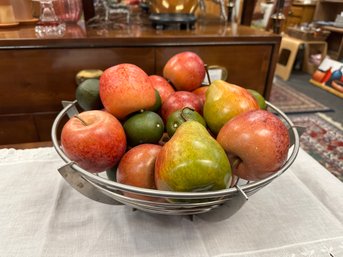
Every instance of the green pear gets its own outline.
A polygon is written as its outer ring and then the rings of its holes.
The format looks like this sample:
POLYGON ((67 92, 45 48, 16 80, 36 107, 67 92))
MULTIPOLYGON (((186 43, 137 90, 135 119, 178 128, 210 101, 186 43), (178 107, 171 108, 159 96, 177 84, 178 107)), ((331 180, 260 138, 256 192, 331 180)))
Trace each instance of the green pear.
POLYGON ((237 85, 231 84, 225 81, 221 80, 214 80, 206 91, 206 98, 203 109, 203 115, 206 122, 210 129, 214 134, 218 134, 219 131, 224 124, 231 119, 236 116, 247 111, 259 109, 259 106, 255 98, 244 88, 237 85))
POLYGON ((162 190, 182 192, 190 192, 213 191, 227 188, 230 184, 232 175, 231 168, 227 155, 223 149, 219 144, 209 133, 203 125, 196 121, 189 120, 183 123, 178 128, 173 136, 163 147, 157 157, 155 165, 155 182, 158 189, 162 190))

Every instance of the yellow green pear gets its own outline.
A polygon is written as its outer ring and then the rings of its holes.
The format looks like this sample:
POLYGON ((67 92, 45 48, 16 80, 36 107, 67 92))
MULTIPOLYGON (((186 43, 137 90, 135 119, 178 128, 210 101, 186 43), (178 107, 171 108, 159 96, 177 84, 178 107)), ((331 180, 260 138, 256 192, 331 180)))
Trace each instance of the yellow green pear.
POLYGON ((163 147, 157 157, 155 165, 155 182, 158 189, 162 190, 184 192, 190 192, 211 191, 224 189, 230 186, 232 176, 230 163, 225 152, 218 142, 213 138, 202 124, 196 121, 190 120, 181 124, 172 137, 163 147))
POLYGON ((248 90, 240 86, 233 84, 227 82, 222 80, 214 80, 211 84, 207 90, 206 94, 206 98, 203 109, 203 115, 206 122, 211 131, 216 135, 224 124, 231 119, 239 114, 252 110, 260 109, 256 100, 248 91, 248 90))

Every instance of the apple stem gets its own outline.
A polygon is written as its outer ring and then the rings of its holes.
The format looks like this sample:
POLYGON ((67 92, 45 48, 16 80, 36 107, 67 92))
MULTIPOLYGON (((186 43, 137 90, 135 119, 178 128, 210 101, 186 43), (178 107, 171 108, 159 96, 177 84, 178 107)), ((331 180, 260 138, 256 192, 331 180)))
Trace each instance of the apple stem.
POLYGON ((169 79, 167 79, 167 81, 174 89, 175 87, 171 80, 169 79))
POLYGON ((208 69, 208 65, 206 64, 204 64, 205 69, 208 81, 209 85, 211 84, 211 81, 208 69))
POLYGON ((74 116, 74 117, 81 121, 82 124, 86 126, 88 126, 88 124, 82 119, 77 115, 74 116))

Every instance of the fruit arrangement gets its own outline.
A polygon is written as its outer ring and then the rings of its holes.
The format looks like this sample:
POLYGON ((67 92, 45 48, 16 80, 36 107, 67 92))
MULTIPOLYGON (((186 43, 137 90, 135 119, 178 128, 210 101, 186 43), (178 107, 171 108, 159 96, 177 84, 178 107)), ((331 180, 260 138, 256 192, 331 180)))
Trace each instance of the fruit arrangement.
MULTIPOLYGON (((107 172, 108 178, 120 183, 140 188, 177 192, 208 192, 226 189, 235 186, 238 180, 259 181, 268 177, 280 170, 286 162, 290 145, 290 137, 288 129, 278 116, 266 109, 266 101, 258 92, 220 80, 212 81, 210 85, 202 85, 206 75, 206 66, 200 56, 193 52, 181 52, 171 57, 165 65, 162 75, 148 75, 139 67, 133 64, 123 63, 115 65, 105 70, 96 78, 78 79, 78 85, 75 96, 81 112, 73 117, 63 126, 61 134, 61 147, 65 155, 82 168, 91 173, 107 172)), ((166 200, 124 192, 127 197, 156 202, 166 200)), ((172 202, 176 199, 168 199, 172 202)))

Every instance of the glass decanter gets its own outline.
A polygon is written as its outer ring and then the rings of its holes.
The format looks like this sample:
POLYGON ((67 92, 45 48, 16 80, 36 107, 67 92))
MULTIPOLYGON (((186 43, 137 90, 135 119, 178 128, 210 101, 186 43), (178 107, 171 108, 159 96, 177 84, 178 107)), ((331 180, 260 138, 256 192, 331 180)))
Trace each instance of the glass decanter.
POLYGON ((61 22, 58 17, 57 17, 54 9, 53 2, 54 0, 33 0, 40 2, 40 13, 39 22, 36 24, 35 29, 36 35, 39 37, 59 37, 63 36, 65 31, 66 27, 65 23, 61 22))

